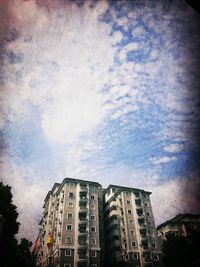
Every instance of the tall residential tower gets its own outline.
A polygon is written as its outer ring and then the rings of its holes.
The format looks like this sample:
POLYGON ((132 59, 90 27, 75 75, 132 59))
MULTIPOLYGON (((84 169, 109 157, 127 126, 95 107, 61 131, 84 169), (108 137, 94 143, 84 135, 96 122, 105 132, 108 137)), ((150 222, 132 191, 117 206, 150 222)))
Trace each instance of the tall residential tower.
POLYGON ((113 185, 110 185, 107 189, 103 189, 99 183, 88 181, 69 178, 65 178, 61 184, 55 183, 51 191, 49 191, 44 201, 44 209, 43 216, 40 223, 40 232, 39 236, 40 244, 37 253, 37 267, 97 267, 114 266, 119 262, 133 266, 143 267, 148 266, 160 266, 160 246, 158 240, 149 196, 151 193, 143 190, 113 185))
POLYGON ((47 195, 44 202, 44 210, 42 219, 40 223, 40 237, 41 241, 38 260, 38 266, 81 267, 100 267, 100 247, 103 248, 103 241, 101 238, 100 231, 102 232, 103 223, 102 204, 102 186, 98 183, 67 178, 63 180, 62 184, 55 184, 52 189, 47 195))
POLYGON ((123 261, 130 264, 130 266, 152 266, 152 267, 161 265, 160 258, 161 253, 160 244, 157 235, 150 199, 150 193, 139 189, 110 185, 104 192, 105 205, 104 203, 105 215, 104 219, 105 221, 105 233, 106 255, 111 264, 115 262, 123 261))

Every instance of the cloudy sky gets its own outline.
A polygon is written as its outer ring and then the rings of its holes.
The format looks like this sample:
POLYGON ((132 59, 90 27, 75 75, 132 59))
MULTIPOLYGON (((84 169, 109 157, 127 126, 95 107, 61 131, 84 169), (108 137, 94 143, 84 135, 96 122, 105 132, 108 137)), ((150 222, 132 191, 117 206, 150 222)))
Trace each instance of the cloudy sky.
POLYGON ((152 191, 152 202, 156 225, 180 212, 200 212, 198 204, 199 196, 199 158, 200 154, 199 141, 200 133, 199 129, 200 117, 199 107, 200 29, 198 13, 184 1, 142 1, 115 1, 25 0, 0 0, 0 61, 1 113, 0 117, 1 139, 0 147, 1 151, 1 180, 6 184, 11 185, 15 203, 18 207, 20 223, 20 236, 25 236, 34 240, 37 234, 44 198, 55 182, 60 182, 66 177, 70 177, 98 181, 105 187, 111 183, 144 189, 152 191))

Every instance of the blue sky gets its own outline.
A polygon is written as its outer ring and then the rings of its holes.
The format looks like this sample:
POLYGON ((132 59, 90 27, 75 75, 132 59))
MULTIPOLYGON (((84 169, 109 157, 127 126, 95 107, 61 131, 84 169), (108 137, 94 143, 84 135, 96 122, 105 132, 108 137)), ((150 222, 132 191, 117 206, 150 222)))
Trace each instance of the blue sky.
POLYGON ((180 212, 199 212, 198 202, 199 148, 199 60, 200 48, 199 15, 184 1, 23 1, 1 1, 1 38, 4 45, 1 58, 1 76, 0 80, 2 85, 0 126, 3 138, 1 160, 2 180, 12 185, 14 198, 19 209, 21 225, 20 234, 34 239, 36 237, 43 199, 55 182, 61 182, 65 176, 97 181, 105 187, 111 183, 136 187, 153 191, 152 200, 155 219, 158 224, 180 212))

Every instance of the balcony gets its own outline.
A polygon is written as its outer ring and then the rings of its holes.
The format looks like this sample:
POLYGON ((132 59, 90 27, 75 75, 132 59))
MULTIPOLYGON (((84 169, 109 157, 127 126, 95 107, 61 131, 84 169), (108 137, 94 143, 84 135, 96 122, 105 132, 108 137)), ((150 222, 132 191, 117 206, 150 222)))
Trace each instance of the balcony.
POLYGON ((80 197, 79 199, 79 203, 87 202, 88 200, 88 198, 86 197, 80 197))
POLYGON ((144 240, 148 240, 148 235, 146 234, 141 234, 141 239, 144 240))
POLYGON ((82 202, 84 203, 79 203, 79 209, 82 211, 87 211, 88 207, 87 209, 87 205, 86 202, 82 202))
POLYGON ((78 258, 82 260, 86 260, 87 256, 87 250, 85 249, 78 249, 78 258))
POLYGON ((114 230, 109 232, 108 235, 109 236, 114 237, 115 236, 119 236, 120 235, 120 231, 117 229, 114 230))
POLYGON ((113 240, 109 247, 111 248, 114 247, 120 247, 121 243, 120 244, 120 240, 113 240))
POLYGON ((77 234, 81 235, 85 235, 88 234, 87 227, 87 225, 85 224, 79 224, 78 231, 80 232, 77 234))
POLYGON ((87 214, 87 212, 79 212, 79 221, 84 221, 84 222, 88 221, 87 214))
POLYGON ((84 193, 88 191, 88 188, 86 187, 80 187, 80 193, 84 192, 84 193))
POLYGON ((88 246, 87 237, 85 236, 79 236, 78 239, 78 245, 79 247, 83 247, 84 248, 88 246))

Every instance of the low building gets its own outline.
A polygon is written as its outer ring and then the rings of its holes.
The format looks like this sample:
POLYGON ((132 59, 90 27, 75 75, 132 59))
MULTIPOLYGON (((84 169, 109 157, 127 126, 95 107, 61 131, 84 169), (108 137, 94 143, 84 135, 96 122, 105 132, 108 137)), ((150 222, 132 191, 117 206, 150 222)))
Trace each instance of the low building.
POLYGON ((173 218, 169 220, 168 220, 157 227, 158 237, 163 240, 166 240, 167 235, 173 233, 176 235, 183 236, 187 237, 191 232, 192 231, 200 231, 200 214, 179 214, 173 218))

